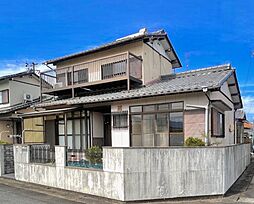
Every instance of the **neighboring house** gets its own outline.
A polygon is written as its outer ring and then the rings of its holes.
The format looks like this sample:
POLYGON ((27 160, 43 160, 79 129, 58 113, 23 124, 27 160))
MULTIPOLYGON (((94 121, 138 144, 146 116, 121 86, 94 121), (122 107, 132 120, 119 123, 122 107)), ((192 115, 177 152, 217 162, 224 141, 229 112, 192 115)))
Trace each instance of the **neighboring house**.
POLYGON ((249 122, 250 121, 245 121, 244 124, 244 139, 248 141, 251 140, 253 142, 254 131, 254 127, 253 123, 249 122))
POLYGON ((242 103, 235 70, 228 64, 216 66, 178 73, 174 70, 181 67, 180 61, 167 35, 163 30, 151 33, 143 29, 138 33, 121 38, 115 41, 93 49, 47 61, 47 66, 53 65, 57 68, 41 74, 42 79, 46 81, 42 85, 42 94, 57 96, 57 100, 49 102, 43 102, 35 106, 35 111, 23 114, 25 135, 24 143, 48 143, 52 145, 67 145, 69 149, 85 149, 94 145, 119 147, 142 146, 182 146, 188 137, 198 137, 205 141, 207 145, 228 145, 237 143, 235 116, 235 110, 242 108, 242 103))
POLYGON ((235 112, 236 128, 236 143, 241 143, 243 142, 244 134, 244 124, 246 121, 246 115, 244 111, 240 109, 235 112))
POLYGON ((31 105, 36 102, 39 102, 40 90, 40 79, 38 75, 32 70, 26 71, 10 75, 0 77, 0 140, 5 142, 12 143, 21 143, 22 125, 21 119, 17 115, 17 113, 21 113, 29 111, 31 105))

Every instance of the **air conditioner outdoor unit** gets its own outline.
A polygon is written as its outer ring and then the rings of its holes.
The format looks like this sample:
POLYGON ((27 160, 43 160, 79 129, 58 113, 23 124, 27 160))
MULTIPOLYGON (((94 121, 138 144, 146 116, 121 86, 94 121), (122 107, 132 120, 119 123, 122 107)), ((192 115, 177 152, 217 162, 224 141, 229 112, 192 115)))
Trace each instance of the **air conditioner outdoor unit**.
POLYGON ((54 88, 59 88, 63 87, 63 83, 62 82, 58 82, 54 84, 53 87, 54 88))
POLYGON ((32 95, 27 93, 25 93, 24 96, 24 101, 26 102, 30 102, 34 99, 32 99, 32 95))

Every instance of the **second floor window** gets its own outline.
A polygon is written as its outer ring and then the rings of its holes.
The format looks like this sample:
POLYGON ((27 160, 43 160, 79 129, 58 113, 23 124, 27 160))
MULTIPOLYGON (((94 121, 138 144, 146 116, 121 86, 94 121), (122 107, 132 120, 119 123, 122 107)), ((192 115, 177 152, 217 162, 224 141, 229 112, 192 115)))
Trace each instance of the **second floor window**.
POLYGON ((122 61, 114 62, 110 63, 101 65, 102 77, 102 79, 106 79, 115 77, 125 75, 126 73, 127 64, 127 60, 120 60, 122 61))
POLYGON ((0 104, 5 104, 9 103, 9 90, 4 90, 0 91, 0 104))
POLYGON ((76 84, 88 82, 88 69, 81 69, 83 70, 74 71, 74 84, 76 84))

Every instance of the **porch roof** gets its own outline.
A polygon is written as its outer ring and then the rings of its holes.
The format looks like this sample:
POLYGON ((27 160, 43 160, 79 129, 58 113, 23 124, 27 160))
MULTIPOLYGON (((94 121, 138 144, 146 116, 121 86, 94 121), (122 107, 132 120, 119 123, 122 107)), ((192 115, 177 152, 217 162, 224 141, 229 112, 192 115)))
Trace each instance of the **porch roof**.
MULTIPOLYGON (((108 93, 78 97, 67 99, 59 100, 37 104, 36 107, 44 107, 58 105, 63 105, 86 104, 104 102, 123 100, 156 96, 165 95, 169 95, 179 93, 197 92, 203 90, 203 88, 207 88, 209 90, 215 90, 220 88, 229 78, 233 76, 235 78, 235 70, 231 68, 230 64, 223 65, 205 68, 164 76, 163 76, 157 81, 143 87, 138 88, 127 91, 121 91, 112 93, 108 93)), ((242 106, 239 88, 238 87, 237 80, 235 79, 235 83, 238 96, 237 100, 241 102, 235 104, 235 108, 241 108, 242 106)))

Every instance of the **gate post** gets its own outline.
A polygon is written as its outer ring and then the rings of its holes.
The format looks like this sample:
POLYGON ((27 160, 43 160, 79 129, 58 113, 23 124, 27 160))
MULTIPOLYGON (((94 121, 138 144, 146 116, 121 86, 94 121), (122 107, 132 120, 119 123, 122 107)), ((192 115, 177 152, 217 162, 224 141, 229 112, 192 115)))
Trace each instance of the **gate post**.
POLYGON ((55 161, 56 167, 65 167, 66 165, 66 148, 68 147, 64 146, 55 146, 55 161))
POLYGON ((0 176, 3 176, 4 174, 4 145, 0 145, 0 176))

